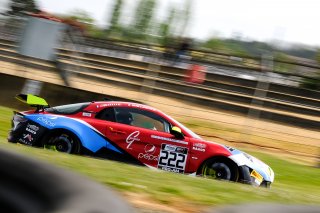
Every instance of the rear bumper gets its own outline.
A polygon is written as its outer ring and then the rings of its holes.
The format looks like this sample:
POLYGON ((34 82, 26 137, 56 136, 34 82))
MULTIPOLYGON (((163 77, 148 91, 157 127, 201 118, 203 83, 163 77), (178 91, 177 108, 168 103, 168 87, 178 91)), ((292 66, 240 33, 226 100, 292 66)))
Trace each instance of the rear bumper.
POLYGON ((15 135, 15 131, 10 130, 8 134, 7 140, 9 141, 7 142, 17 143, 18 141, 18 137, 16 133, 15 135))

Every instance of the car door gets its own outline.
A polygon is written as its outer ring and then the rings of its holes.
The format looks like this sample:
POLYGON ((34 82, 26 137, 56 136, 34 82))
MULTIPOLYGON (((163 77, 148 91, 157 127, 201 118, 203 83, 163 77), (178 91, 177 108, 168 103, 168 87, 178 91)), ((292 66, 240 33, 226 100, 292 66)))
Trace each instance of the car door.
POLYGON ((120 148, 123 152, 127 153, 143 164, 149 166, 173 172, 184 173, 187 167, 189 148, 188 138, 180 140, 176 139, 170 132, 172 125, 167 120, 156 113, 148 110, 125 107, 109 107, 102 110, 95 116, 100 120, 96 126, 101 131, 102 131, 110 142, 120 148))
MULTIPOLYGON (((97 129, 104 134, 108 141, 106 145, 106 148, 110 149, 111 146, 108 147, 108 142, 113 146, 117 148, 124 154, 130 154, 130 156, 135 158, 143 148, 139 142, 145 141, 146 136, 145 132, 140 130, 135 127, 128 124, 122 120, 117 120, 116 116, 116 112, 114 107, 106 107, 99 112, 96 116, 95 127, 97 129)), ((122 159, 117 159, 120 160, 122 159)))
MULTIPOLYGON (((174 135, 170 134, 170 129, 172 128, 172 124, 167 120, 160 115, 155 112, 148 110, 144 109, 140 109, 130 108, 129 111, 133 117, 131 121, 131 125, 136 127, 139 131, 142 138, 140 142, 140 148, 139 153, 135 153, 138 157, 139 161, 147 165, 168 171, 180 173, 184 173, 187 167, 188 157, 189 144, 187 138, 178 140, 174 135)), ((129 140, 129 144, 131 143, 133 139, 129 140)))
POLYGON ((109 122, 106 126, 106 136, 124 150, 134 157, 140 162, 148 166, 154 167, 173 172, 184 173, 187 167, 188 155, 188 148, 189 150, 187 139, 181 140, 177 140, 170 132, 171 124, 165 119, 155 112, 150 111, 143 109, 124 107, 114 107, 115 115, 115 122, 109 122))

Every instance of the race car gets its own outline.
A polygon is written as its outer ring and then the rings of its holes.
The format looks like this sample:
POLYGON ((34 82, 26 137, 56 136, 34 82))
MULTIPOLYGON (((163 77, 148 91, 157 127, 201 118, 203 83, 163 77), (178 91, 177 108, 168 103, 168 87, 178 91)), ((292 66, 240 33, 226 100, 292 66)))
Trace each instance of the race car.
POLYGON ((19 94, 16 98, 37 109, 21 112, 14 112, 11 130, 8 137, 8 142, 20 143, 31 146, 41 147, 67 153, 95 155, 117 160, 160 169, 171 172, 200 176, 216 179, 238 182, 267 187, 274 181, 274 172, 269 166, 256 158, 246 153, 224 145, 204 140, 182 124, 159 110, 149 106, 137 103, 114 101, 95 101, 50 107, 44 99, 30 94, 19 94))

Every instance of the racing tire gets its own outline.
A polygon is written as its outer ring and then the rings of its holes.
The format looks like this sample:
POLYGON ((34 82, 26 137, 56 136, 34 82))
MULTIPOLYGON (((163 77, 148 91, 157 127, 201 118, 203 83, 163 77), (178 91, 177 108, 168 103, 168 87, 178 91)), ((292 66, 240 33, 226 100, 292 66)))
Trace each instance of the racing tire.
POLYGON ((223 159, 219 158, 221 159, 210 159, 205 162, 204 163, 198 173, 200 175, 203 177, 208 178, 220 180, 230 181, 234 181, 234 182, 238 181, 239 177, 239 172, 237 167, 234 163, 227 159, 223 159))
POLYGON ((45 137, 44 138, 42 144, 45 149, 48 149, 60 152, 62 152, 70 154, 80 154, 81 152, 81 144, 79 139, 72 133, 68 131, 64 130, 61 130, 50 133, 45 137))

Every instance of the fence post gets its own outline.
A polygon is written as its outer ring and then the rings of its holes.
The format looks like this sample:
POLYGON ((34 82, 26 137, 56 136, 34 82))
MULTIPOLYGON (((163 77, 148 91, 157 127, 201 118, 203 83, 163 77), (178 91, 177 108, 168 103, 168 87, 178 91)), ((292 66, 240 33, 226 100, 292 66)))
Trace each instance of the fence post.
POLYGON ((249 110, 248 110, 246 122, 249 123, 244 125, 244 129, 242 138, 247 140, 249 143, 250 139, 250 133, 251 129, 248 124, 254 125, 254 122, 250 121, 250 119, 258 119, 260 118, 261 110, 259 109, 254 109, 253 106, 259 107, 263 107, 264 101, 256 98, 265 98, 267 95, 270 84, 270 83, 269 79, 263 79, 267 77, 263 74, 268 71, 273 71, 274 65, 273 60, 273 56, 271 52, 267 52, 261 55, 261 72, 257 80, 257 84, 251 101, 249 110))

